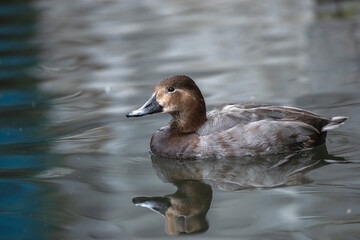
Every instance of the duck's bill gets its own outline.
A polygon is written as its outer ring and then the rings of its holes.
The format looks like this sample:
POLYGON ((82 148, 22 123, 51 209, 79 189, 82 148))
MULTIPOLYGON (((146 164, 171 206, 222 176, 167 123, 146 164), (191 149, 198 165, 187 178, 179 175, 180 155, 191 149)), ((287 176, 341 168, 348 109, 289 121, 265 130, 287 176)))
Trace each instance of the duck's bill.
POLYGON ((165 197, 136 197, 131 201, 137 206, 139 206, 147 208, 160 214, 164 216, 167 209, 171 206, 171 202, 169 198, 165 197))
POLYGON ((156 93, 154 93, 150 98, 143 106, 138 109, 126 114, 127 117, 138 117, 150 114, 161 112, 163 111, 163 107, 159 105, 157 101, 156 100, 156 93))

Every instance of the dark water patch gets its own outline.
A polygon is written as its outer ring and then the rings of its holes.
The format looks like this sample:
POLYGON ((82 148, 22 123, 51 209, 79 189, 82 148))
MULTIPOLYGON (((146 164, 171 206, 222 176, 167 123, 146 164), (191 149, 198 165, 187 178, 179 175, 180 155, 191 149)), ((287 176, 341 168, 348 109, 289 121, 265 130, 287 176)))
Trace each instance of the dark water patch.
POLYGON ((344 0, 346 1, 340 0, 317 0, 318 4, 317 9, 317 15, 319 19, 332 19, 336 18, 341 19, 345 19, 354 18, 360 14, 360 5, 357 1, 349 0, 344 0))
POLYGON ((48 233, 58 228, 46 221, 47 215, 45 208, 53 203, 51 198, 47 194, 50 189, 49 185, 33 181, 35 176, 52 165, 51 160, 56 158, 48 154, 51 143, 51 138, 48 132, 48 121, 46 112, 49 107, 48 96, 40 91, 36 85, 43 80, 31 74, 38 63, 39 45, 32 40, 35 33, 37 12, 28 1, 5 1, 0 4, 0 135, 0 227, 1 239, 47 239, 48 233))

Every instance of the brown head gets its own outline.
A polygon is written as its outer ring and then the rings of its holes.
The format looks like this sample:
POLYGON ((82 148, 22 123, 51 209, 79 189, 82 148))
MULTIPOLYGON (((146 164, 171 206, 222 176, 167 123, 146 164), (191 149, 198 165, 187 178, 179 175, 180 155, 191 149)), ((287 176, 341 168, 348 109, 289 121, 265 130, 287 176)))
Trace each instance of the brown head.
POLYGON ((159 112, 172 114, 173 119, 171 125, 172 129, 180 133, 188 133, 195 132, 206 120, 206 111, 205 102, 200 90, 192 79, 183 75, 178 75, 163 80, 156 86, 155 91, 151 97, 142 107, 127 114, 126 117, 136 117, 159 112))

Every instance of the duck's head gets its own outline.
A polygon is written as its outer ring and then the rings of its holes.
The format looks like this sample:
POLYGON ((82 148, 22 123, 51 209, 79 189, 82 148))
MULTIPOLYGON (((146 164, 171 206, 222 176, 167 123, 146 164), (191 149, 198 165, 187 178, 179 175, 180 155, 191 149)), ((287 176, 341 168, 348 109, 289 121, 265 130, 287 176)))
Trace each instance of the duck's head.
POLYGON ((172 126, 183 133, 188 133, 196 131, 206 120, 206 111, 205 102, 200 90, 192 79, 183 75, 178 75, 165 79, 158 83, 153 94, 147 102, 142 107, 127 114, 126 117, 138 117, 159 112, 171 114, 173 117, 172 126))

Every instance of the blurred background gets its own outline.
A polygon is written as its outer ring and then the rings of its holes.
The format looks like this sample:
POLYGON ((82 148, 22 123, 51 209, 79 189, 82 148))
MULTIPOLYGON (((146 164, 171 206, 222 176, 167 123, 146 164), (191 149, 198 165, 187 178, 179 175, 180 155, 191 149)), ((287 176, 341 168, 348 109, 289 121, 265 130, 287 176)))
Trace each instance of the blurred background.
POLYGON ((170 117, 159 114, 137 119, 126 119, 125 114, 143 104, 152 93, 158 81, 175 74, 184 74, 193 78, 202 91, 209 109, 220 103, 255 102, 301 107, 325 116, 345 115, 350 117, 346 124, 328 135, 327 148, 329 153, 351 163, 326 165, 306 173, 307 181, 293 186, 267 189, 213 187, 211 205, 206 217, 208 223, 207 230, 192 237, 200 239, 222 239, 226 238, 259 239, 354 239, 360 236, 360 208, 358 202, 360 195, 360 149, 359 145, 360 119, 360 2, 356 0, 225 0, 175 1, 155 0, 2 0, 0 4, 0 239, 128 239, 145 238, 168 239, 168 232, 164 230, 164 220, 161 216, 132 204, 132 198, 140 196, 161 196, 174 193, 180 186, 158 177, 158 168, 148 153, 151 134, 169 121, 170 117))

